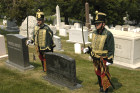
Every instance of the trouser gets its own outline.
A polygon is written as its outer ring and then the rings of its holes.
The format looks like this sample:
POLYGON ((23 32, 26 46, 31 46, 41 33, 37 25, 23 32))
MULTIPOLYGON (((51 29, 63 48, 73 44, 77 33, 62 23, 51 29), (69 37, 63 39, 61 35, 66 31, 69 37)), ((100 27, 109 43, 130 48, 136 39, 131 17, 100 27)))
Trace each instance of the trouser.
POLYGON ((96 74, 97 75, 100 88, 103 87, 104 92, 105 91, 109 89, 107 88, 111 85, 106 75, 104 74, 106 73, 109 77, 110 79, 109 69, 106 65, 106 60, 103 60, 103 64, 105 68, 105 71, 103 70, 103 66, 101 64, 100 60, 93 60, 94 65, 94 69, 96 74))
POLYGON ((45 72, 47 71, 46 63, 45 52, 40 52, 39 57, 41 61, 44 73, 45 72))
POLYGON ((39 53, 39 57, 41 61, 44 73, 45 72, 47 71, 47 65, 46 61, 45 52, 53 52, 53 49, 49 50, 40 50, 39 53))

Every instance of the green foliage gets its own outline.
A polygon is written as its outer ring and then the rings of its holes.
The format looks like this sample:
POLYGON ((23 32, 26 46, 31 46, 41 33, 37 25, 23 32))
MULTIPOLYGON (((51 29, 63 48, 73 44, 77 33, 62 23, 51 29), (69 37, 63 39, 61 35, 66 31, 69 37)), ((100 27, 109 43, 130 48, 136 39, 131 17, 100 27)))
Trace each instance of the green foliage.
POLYGON ((132 21, 136 21, 136 24, 139 24, 140 20, 140 16, 139 18, 140 12, 140 0, 0 0, 0 11, 2 15, 6 15, 8 18, 12 19, 16 19, 19 26, 21 24, 22 20, 24 20, 27 15, 35 15, 36 11, 39 7, 43 8, 44 13, 48 16, 53 15, 56 13, 56 5, 59 5, 60 7, 60 11, 61 17, 64 17, 65 21, 66 24, 70 24, 68 22, 69 18, 79 20, 84 20, 85 22, 85 2, 87 1, 89 4, 89 13, 92 14, 93 18, 94 17, 96 16, 94 14, 96 10, 103 12, 105 12, 107 15, 107 23, 108 25, 113 24, 113 25, 120 24, 120 25, 124 24, 123 16, 124 17, 126 17, 126 11, 129 15, 129 20, 132 21))
POLYGON ((34 10, 34 6, 36 5, 36 1, 35 3, 34 0, 1 0, 0 3, 2 9, 1 12, 8 17, 8 19, 12 20, 15 19, 17 20, 17 24, 20 25, 21 25, 21 23, 27 16, 28 15, 34 15, 36 10, 34 10))

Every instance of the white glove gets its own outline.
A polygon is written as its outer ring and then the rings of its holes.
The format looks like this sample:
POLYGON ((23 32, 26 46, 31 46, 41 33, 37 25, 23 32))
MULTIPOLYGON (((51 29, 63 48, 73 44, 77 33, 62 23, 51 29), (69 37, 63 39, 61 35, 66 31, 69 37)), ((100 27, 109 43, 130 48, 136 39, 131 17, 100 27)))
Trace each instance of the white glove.
POLYGON ((27 40, 26 42, 26 46, 27 45, 31 44, 32 41, 31 40, 27 40))
POLYGON ((83 53, 87 53, 89 50, 89 48, 84 48, 83 51, 83 53))
POLYGON ((107 63, 106 61, 106 66, 108 66, 112 64, 108 62, 107 63))

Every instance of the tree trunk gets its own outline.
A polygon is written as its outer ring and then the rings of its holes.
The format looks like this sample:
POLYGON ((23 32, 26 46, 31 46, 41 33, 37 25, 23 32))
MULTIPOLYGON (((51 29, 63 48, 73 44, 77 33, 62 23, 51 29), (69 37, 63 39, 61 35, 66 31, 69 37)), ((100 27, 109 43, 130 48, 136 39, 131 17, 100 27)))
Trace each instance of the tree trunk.
POLYGON ((65 16, 65 24, 69 25, 68 16, 65 16))

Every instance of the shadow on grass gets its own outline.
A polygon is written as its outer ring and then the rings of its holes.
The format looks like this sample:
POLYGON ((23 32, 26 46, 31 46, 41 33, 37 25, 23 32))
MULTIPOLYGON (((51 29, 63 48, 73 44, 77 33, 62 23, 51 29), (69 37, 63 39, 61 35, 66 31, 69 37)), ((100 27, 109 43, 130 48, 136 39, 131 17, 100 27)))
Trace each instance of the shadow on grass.
POLYGON ((42 68, 41 63, 37 62, 30 62, 30 64, 34 66, 36 70, 37 69, 40 68, 41 66, 42 68))
POLYGON ((76 82, 79 84, 80 84, 84 81, 78 80, 80 79, 76 78, 76 82))
POLYGON ((116 90, 117 90, 122 87, 122 83, 119 82, 117 78, 113 77, 112 76, 111 80, 115 88, 114 90, 112 87, 109 87, 109 92, 112 93, 116 90))

